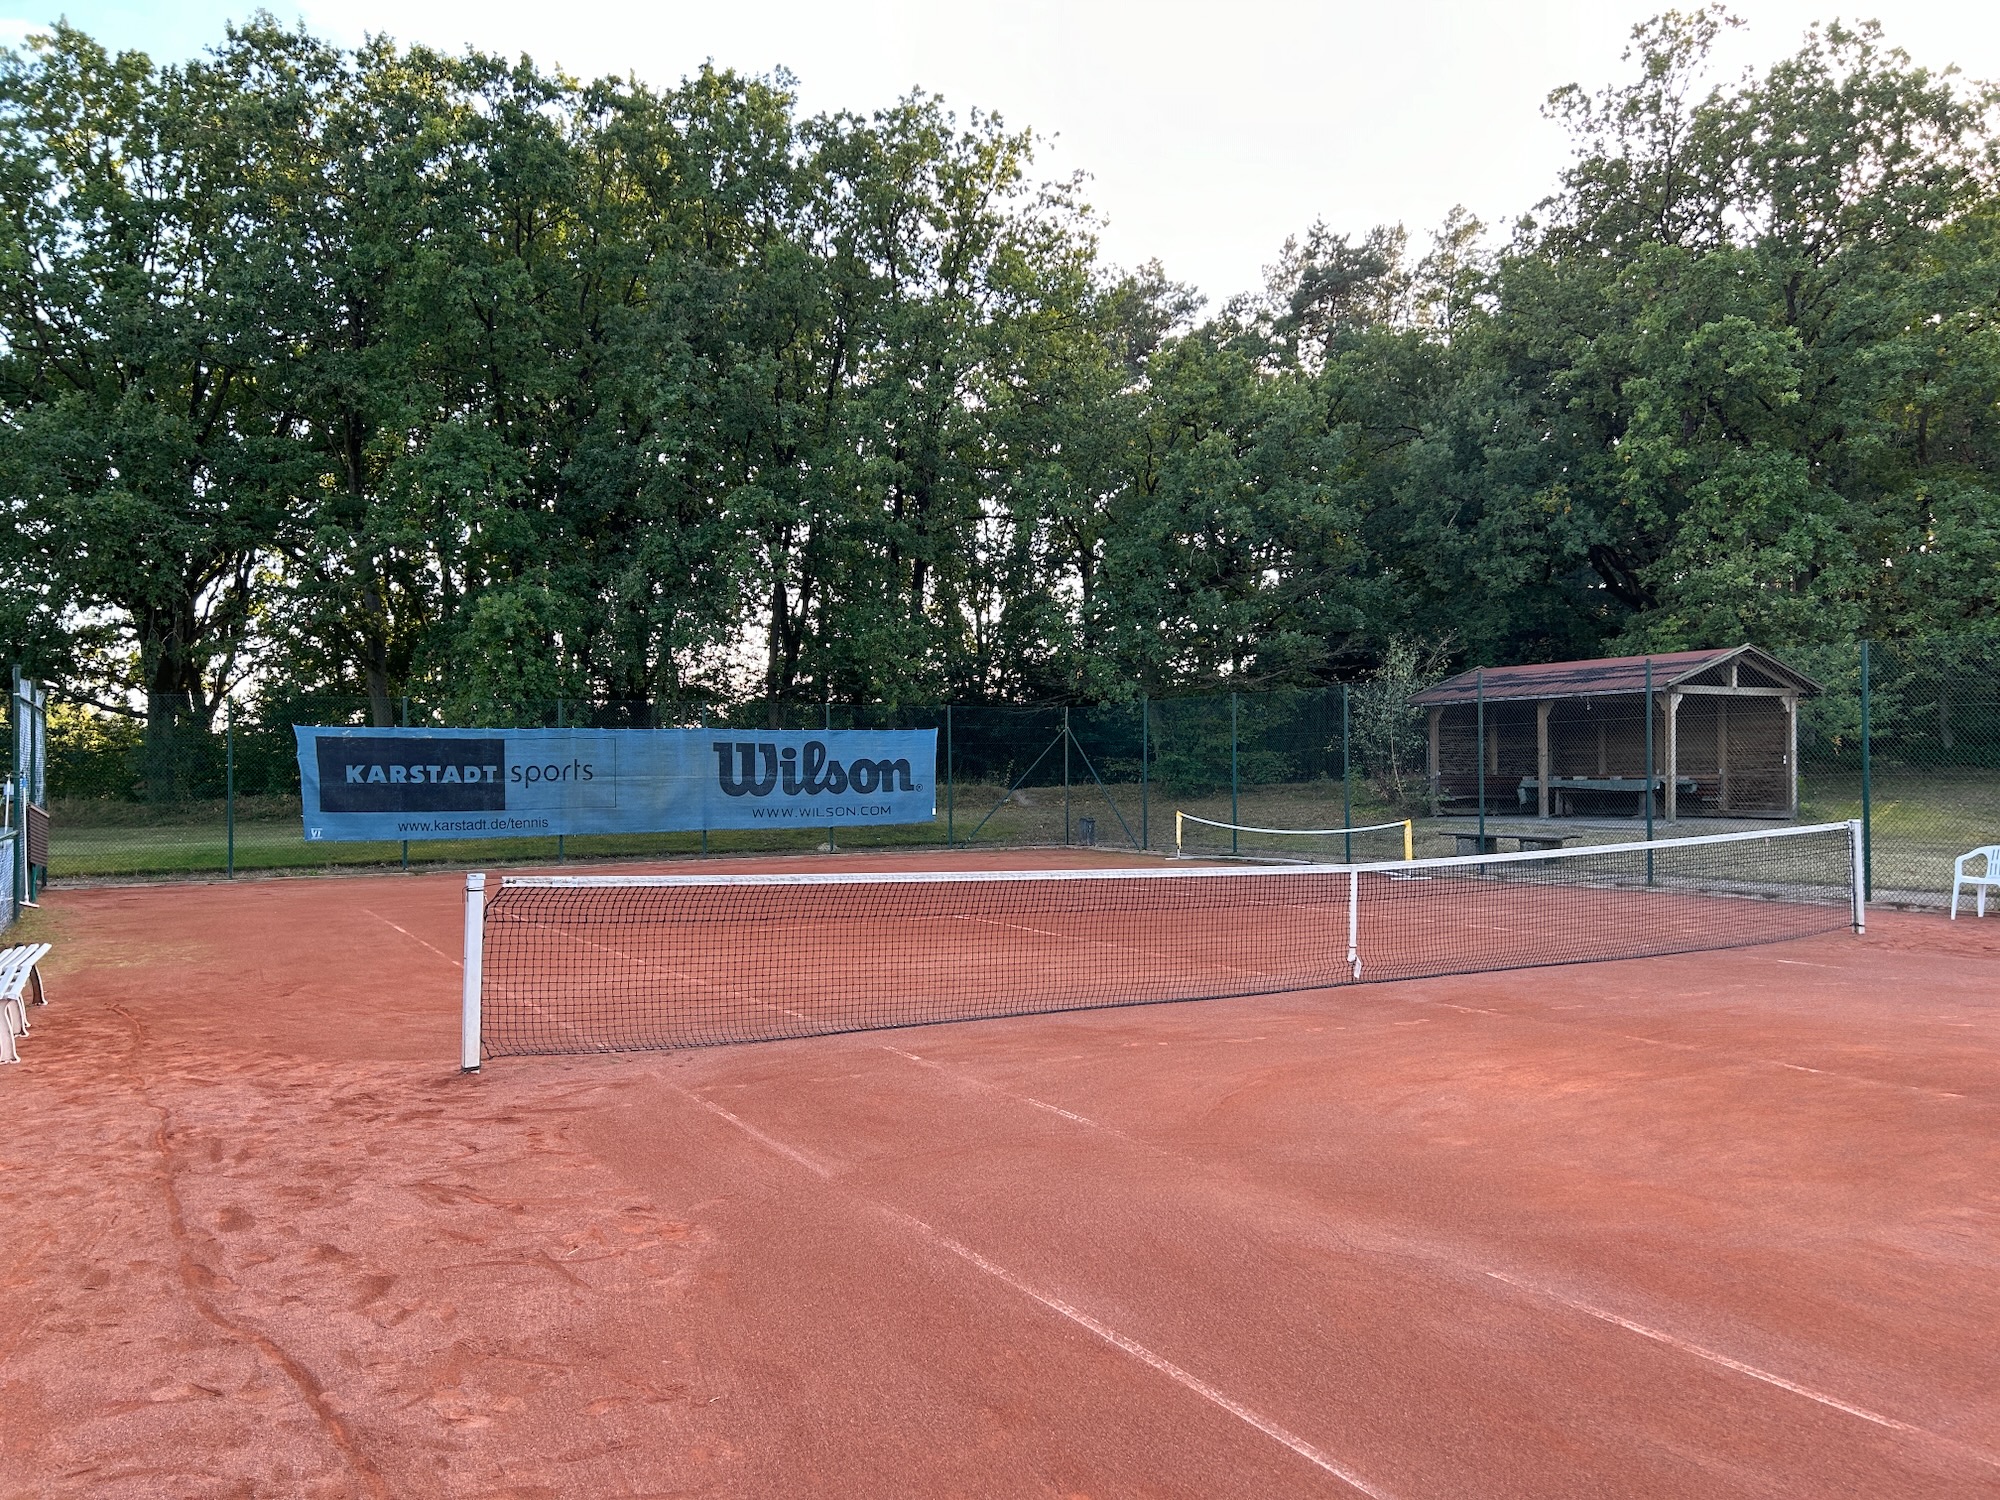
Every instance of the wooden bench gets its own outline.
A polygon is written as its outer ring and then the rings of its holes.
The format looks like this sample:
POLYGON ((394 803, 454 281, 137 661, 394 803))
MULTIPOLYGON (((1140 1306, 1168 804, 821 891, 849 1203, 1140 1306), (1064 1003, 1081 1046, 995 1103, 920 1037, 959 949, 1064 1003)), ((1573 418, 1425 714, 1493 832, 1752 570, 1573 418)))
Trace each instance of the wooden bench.
POLYGON ((1461 855, 1487 854, 1500 852, 1500 839, 1505 838, 1513 839, 1521 851, 1541 851, 1561 849, 1574 839, 1576 835, 1537 832, 1533 833, 1490 833, 1485 835, 1462 833, 1456 834, 1457 853, 1461 855))
POLYGON ((47 1003, 38 964, 52 950, 49 944, 17 945, 0 951, 0 1062, 19 1062, 16 1038, 26 1036, 29 1030, 27 1008, 30 1003, 43 1005, 47 1003))
MULTIPOLYGON (((1643 812, 1649 791, 1656 803, 1665 790, 1667 777, 1656 774, 1650 782, 1643 776, 1568 777, 1552 776, 1549 781, 1550 810, 1560 817, 1572 813, 1577 794, 1632 797, 1635 812, 1643 812)), ((1540 787, 1539 778, 1531 776, 1519 779, 1516 796, 1521 807, 1526 808, 1537 801, 1540 787)), ((1676 776, 1674 780, 1678 795, 1692 799, 1699 790, 1697 781, 1687 776, 1676 776)))

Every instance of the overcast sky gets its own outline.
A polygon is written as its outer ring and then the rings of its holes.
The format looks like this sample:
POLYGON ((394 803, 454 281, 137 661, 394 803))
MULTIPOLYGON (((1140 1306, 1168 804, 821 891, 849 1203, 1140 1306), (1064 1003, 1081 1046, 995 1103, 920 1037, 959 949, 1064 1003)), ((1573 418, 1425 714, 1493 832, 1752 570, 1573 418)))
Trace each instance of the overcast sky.
MULTIPOLYGON (((1491 224, 1511 219, 1548 191, 1567 157, 1565 138, 1539 114, 1549 90, 1574 80, 1593 90, 1628 75, 1620 60, 1632 23, 1666 7, 1657 0, 1211 0, 1005 0, 752 0, 615 4, 570 0, 287 0, 268 7, 344 44, 381 31, 400 40, 517 53, 581 74, 630 73, 669 85, 708 60, 754 74, 782 66, 796 75, 806 111, 878 108, 919 85, 962 110, 978 106, 1049 137, 1043 175, 1086 171, 1108 258, 1130 265, 1153 257, 1217 301, 1256 285, 1284 239, 1321 217, 1343 231, 1400 221, 1419 236, 1460 203, 1491 224)), ((1858 9, 1802 0, 1738 0, 1731 8, 1750 23, 1726 42, 1725 73, 1789 53, 1814 19, 1876 15, 1917 62, 2000 79, 2000 5, 1990 0, 1871 0, 1858 9)), ((0 0, 0 42, 63 14, 107 43, 177 60, 208 45, 251 6, 231 0, 0 0)))

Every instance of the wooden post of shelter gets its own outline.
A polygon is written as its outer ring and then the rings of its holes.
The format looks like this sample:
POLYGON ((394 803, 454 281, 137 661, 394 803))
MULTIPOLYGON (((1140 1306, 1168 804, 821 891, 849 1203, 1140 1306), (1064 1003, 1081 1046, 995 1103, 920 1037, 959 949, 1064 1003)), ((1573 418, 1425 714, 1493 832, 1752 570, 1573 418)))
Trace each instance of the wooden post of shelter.
POLYGON ((1717 810, 1726 814, 1731 808, 1730 787, 1730 770, 1728 748, 1728 712, 1729 700, 1725 697, 1718 697, 1715 701, 1717 715, 1716 722, 1717 810))
MULTIPOLYGON (((1717 743, 1716 752, 1718 788, 1717 795, 1717 810, 1725 814, 1731 809, 1728 722, 1729 697, 1721 696, 1715 700, 1717 712, 1717 743)), ((1740 689, 1740 663, 1732 659, 1728 665, 1727 686, 1733 690, 1740 689)))
POLYGON ((1550 736, 1550 718, 1554 701, 1545 699, 1537 703, 1537 817, 1546 820, 1550 814, 1550 782, 1552 774, 1552 760, 1550 736))

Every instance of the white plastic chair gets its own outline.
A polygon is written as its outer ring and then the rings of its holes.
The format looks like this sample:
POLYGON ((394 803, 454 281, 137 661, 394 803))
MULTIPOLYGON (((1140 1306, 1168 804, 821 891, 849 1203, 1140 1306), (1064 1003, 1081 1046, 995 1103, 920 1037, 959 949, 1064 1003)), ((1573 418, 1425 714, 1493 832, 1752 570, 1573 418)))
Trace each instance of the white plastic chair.
POLYGON ((50 950, 49 944, 15 946, 0 952, 0 1063, 19 1062, 15 1038, 29 1033, 27 1007, 31 997, 36 1004, 47 1004, 38 967, 39 962, 50 950))
POLYGON ((1950 916, 1955 920, 1958 910, 1961 889, 1966 886, 1974 887, 1976 915, 1983 918, 1986 905, 1986 892, 1989 887, 2000 887, 2000 845, 1988 845, 1972 850, 1957 858, 1954 868, 1955 872, 1950 916), (1977 876, 1968 872, 1968 865, 1974 861, 1983 861, 1983 872, 1977 876))

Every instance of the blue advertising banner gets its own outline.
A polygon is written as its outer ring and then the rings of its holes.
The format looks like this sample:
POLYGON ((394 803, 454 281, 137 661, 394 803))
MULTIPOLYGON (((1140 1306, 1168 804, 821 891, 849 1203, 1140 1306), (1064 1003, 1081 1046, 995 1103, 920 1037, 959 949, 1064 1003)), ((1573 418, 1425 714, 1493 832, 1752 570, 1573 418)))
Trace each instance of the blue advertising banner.
POLYGON ((532 730, 334 728, 296 726, 307 841, 411 840, 915 823, 935 818, 936 731, 532 730))

